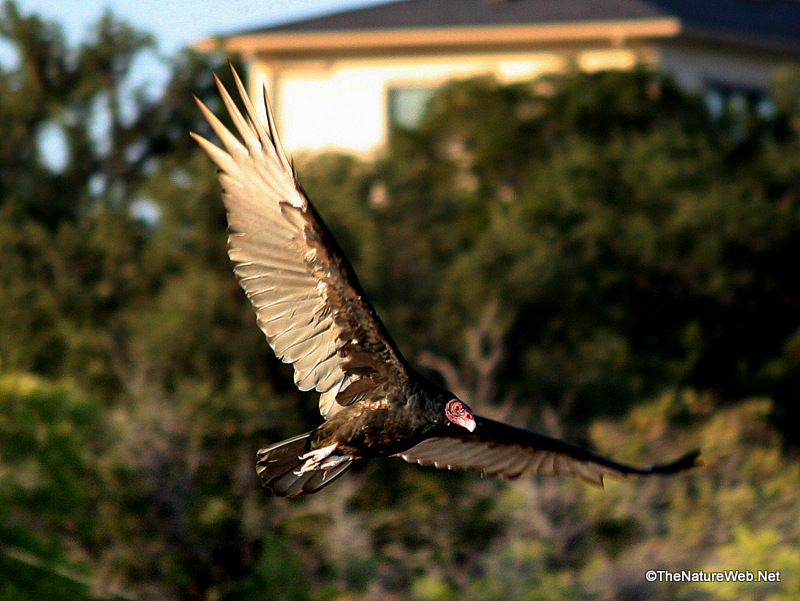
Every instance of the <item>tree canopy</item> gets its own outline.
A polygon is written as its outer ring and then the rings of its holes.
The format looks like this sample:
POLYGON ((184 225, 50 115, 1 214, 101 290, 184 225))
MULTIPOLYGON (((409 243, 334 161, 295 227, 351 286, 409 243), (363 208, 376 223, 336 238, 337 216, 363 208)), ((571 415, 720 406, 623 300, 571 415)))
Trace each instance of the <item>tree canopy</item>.
POLYGON ((769 113, 736 105, 713 113, 701 99, 651 71, 562 74, 508 86, 486 77, 451 83, 436 93, 419 128, 394 131, 384 156, 371 162, 340 154, 296 157, 300 180, 357 269, 361 281, 405 355, 485 413, 587 445, 631 463, 665 460, 688 448, 701 447, 708 465, 685 478, 609 483, 604 491, 565 480, 496 481, 388 461, 365 466, 348 479, 305 501, 274 499, 259 489, 254 469, 256 448, 309 429, 319 420, 315 399, 294 389, 290 370, 272 357, 225 256, 225 221, 213 167, 187 135, 190 130, 210 136, 191 95, 220 110, 211 74, 229 77, 223 58, 185 53, 167 59, 171 78, 157 93, 134 84, 136 61, 156 55, 154 38, 106 14, 86 41, 72 48, 57 25, 5 3, 0 14, 0 35, 15 58, 0 68, 0 597, 4 599, 368 600, 701 599, 795 599, 800 591, 800 535, 796 420, 800 378, 800 286, 794 262, 800 248, 800 76, 790 68, 776 76, 769 113), (647 582, 646 570, 781 570, 781 582, 727 583, 647 582))

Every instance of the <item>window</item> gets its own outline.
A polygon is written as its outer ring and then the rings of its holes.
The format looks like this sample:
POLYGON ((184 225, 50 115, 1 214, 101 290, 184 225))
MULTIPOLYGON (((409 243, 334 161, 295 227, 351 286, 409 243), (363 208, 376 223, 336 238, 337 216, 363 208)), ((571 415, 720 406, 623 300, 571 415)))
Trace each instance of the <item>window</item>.
POLYGON ((737 116, 743 116, 749 113, 753 113, 763 118, 768 118, 774 111, 774 104, 765 91, 757 89, 713 82, 706 84, 705 100, 711 115, 718 118, 727 113, 737 116))
POLYGON ((433 87, 416 86, 410 87, 396 87, 388 89, 388 115, 390 127, 399 127, 411 130, 418 128, 435 90, 433 87))

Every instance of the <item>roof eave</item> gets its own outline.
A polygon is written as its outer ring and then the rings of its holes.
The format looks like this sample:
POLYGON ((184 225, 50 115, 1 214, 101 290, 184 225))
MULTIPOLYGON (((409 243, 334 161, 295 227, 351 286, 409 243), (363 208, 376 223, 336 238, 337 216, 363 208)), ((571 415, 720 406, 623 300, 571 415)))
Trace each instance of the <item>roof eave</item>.
POLYGON ((566 23, 416 28, 407 28, 303 32, 295 31, 265 32, 206 38, 194 43, 193 48, 201 52, 221 51, 250 58, 256 55, 289 56, 296 53, 308 54, 312 53, 325 54, 426 50, 458 49, 468 47, 472 49, 548 45, 555 43, 575 43, 600 40, 619 46, 632 39, 675 37, 680 33, 682 26, 679 19, 671 17, 664 18, 566 23))
POLYGON ((728 48, 738 48, 744 50, 773 54, 782 54, 793 58, 800 54, 800 42, 792 39, 761 35, 744 32, 731 32, 715 29, 692 27, 685 27, 681 34, 681 38, 728 48))

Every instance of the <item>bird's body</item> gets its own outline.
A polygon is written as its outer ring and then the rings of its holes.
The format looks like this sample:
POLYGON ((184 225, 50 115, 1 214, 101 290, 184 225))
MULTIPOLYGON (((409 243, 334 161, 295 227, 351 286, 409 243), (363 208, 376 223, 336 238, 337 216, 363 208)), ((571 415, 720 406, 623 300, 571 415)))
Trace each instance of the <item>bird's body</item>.
POLYGON ((338 451, 356 459, 386 456, 400 453, 433 434, 439 429, 446 427, 438 417, 441 411, 437 411, 437 391, 427 389, 412 380, 407 385, 402 397, 364 401, 360 401, 343 409, 321 424, 312 437, 312 449, 337 444, 341 447, 338 451))
POLYGON ((573 475, 601 485, 606 475, 673 473, 696 465, 696 451, 670 464, 639 468, 618 463, 555 439, 475 415, 469 407, 452 393, 420 376, 405 360, 369 302, 349 262, 300 187, 276 133, 265 91, 265 119, 255 112, 235 71, 234 77, 245 108, 245 118, 218 79, 217 85, 239 136, 230 132, 205 105, 198 101, 204 115, 220 139, 224 149, 192 134, 217 165, 229 224, 228 253, 238 280, 253 305, 258 323, 278 357, 294 366, 296 385, 302 390, 316 390, 320 395, 319 407, 325 421, 315 430, 259 450, 257 470, 264 484, 278 495, 294 497, 315 492, 345 472, 357 460, 396 455, 410 462, 514 478, 525 473, 573 475))
POLYGON ((354 461, 402 454, 423 441, 439 434, 446 435, 449 428, 455 426, 445 419, 439 399, 446 398, 445 391, 428 382, 420 376, 412 377, 403 391, 403 397, 396 396, 392 399, 362 400, 340 410, 314 430, 296 440, 291 448, 281 443, 264 448, 258 454, 257 469, 265 484, 279 494, 293 495, 294 490, 312 487, 315 472, 325 472, 317 475, 321 485, 344 472, 354 461), (320 451, 325 451, 316 463, 309 455, 320 451), (281 466, 274 465, 279 457, 281 466))

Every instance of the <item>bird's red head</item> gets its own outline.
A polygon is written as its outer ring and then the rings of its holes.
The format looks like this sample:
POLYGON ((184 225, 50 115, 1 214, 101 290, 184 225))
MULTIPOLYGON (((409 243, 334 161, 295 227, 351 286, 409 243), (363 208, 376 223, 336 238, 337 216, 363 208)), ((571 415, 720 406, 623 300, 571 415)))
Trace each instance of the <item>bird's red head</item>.
POLYGON ((465 403, 457 399, 453 399, 448 401, 445 407, 445 416, 449 421, 466 429, 471 432, 475 430, 476 424, 472 411, 465 403))

